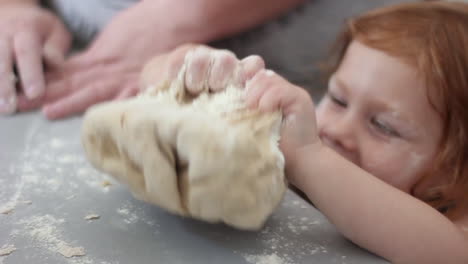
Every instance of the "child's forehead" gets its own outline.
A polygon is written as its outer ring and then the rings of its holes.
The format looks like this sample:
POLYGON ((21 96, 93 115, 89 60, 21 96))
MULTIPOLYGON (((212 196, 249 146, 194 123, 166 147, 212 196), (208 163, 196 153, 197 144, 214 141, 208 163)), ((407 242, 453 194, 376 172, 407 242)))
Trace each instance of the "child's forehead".
POLYGON ((330 85, 336 87, 340 92, 349 97, 350 100, 359 99, 355 101, 382 112, 388 112, 394 117, 409 120, 416 120, 435 111, 429 102, 428 91, 424 78, 422 78, 415 68, 409 65, 402 60, 391 56, 385 53, 356 42, 351 44, 346 55, 337 71, 330 80, 330 85))
POLYGON ((362 93, 362 95, 386 97, 389 99, 397 97, 404 101, 417 97, 414 99, 420 99, 427 96, 424 80, 420 78, 416 70, 402 61, 377 50, 363 46, 352 45, 343 61, 335 74, 336 83, 347 92, 352 93, 362 93))

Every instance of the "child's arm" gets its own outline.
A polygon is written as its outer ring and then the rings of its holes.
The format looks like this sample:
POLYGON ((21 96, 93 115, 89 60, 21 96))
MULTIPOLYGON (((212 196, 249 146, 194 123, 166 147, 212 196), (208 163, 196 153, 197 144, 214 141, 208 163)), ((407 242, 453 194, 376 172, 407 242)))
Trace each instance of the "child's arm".
POLYGON ((294 184, 305 192, 311 200, 337 227, 344 235, 357 244, 395 263, 468 263, 468 243, 462 231, 437 211, 424 203, 376 178, 348 161, 321 143, 317 135, 317 129, 315 125, 315 113, 312 101, 303 89, 296 87, 272 72, 260 71, 248 84, 247 102, 251 107, 266 111, 282 109, 285 120, 280 144, 286 159, 287 176, 294 184))
POLYGON ((417 199, 391 186, 366 172, 349 162, 327 147, 314 148, 305 147, 298 151, 295 173, 295 182, 308 196, 314 203, 346 237, 361 246, 395 263, 468 263, 468 243, 462 232, 449 220, 434 209, 417 199))

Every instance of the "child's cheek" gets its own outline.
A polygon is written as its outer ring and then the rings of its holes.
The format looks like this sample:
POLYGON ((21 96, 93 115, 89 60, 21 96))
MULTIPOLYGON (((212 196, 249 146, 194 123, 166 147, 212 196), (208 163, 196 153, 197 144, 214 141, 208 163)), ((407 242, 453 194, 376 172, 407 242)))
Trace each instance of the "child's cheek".
POLYGON ((421 172, 425 167, 427 156, 416 151, 409 146, 402 146, 399 144, 390 145, 380 147, 379 151, 375 151, 363 153, 362 160, 362 168, 380 179, 397 188, 406 192, 409 192, 413 186, 418 180, 421 172))

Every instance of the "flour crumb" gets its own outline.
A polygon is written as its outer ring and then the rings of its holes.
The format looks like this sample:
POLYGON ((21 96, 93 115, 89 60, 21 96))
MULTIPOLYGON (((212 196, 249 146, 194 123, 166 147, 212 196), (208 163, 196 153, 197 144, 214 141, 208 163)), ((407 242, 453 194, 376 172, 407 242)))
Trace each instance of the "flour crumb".
POLYGON ((69 246, 65 243, 60 243, 57 247, 57 252, 68 258, 74 257, 77 256, 84 256, 86 255, 83 247, 71 247, 69 246))
POLYGON ((23 204, 28 205, 32 204, 32 201, 26 200, 28 201, 19 201, 14 203, 10 203, 6 205, 5 205, 1 208, 0 209, 0 214, 4 214, 7 215, 13 213, 13 212, 16 208, 17 204, 23 204))
POLYGON ((11 254, 12 253, 18 249, 13 245, 5 245, 1 248, 0 249, 0 256, 7 256, 11 254))
POLYGON ((83 218, 86 220, 96 220, 100 218, 100 215, 96 214, 90 214, 86 216, 83 218))
POLYGON ((109 180, 105 180, 102 182, 102 186, 105 187, 111 186, 112 184, 109 180))
POLYGON ((286 262, 280 257, 277 254, 273 253, 274 254, 266 255, 248 255, 244 256, 245 260, 250 263, 253 264, 289 264, 286 262))
POLYGON ((0 214, 4 214, 6 215, 10 214, 14 211, 15 207, 14 205, 7 205, 2 208, 0 208, 0 214))
POLYGON ((50 147, 55 148, 53 149, 58 149, 62 148, 65 144, 66 143, 62 140, 57 138, 52 139, 49 143, 50 147))
POLYGON ((65 164, 75 163, 79 160, 78 159, 76 156, 70 155, 65 155, 58 157, 57 161, 60 163, 65 164))

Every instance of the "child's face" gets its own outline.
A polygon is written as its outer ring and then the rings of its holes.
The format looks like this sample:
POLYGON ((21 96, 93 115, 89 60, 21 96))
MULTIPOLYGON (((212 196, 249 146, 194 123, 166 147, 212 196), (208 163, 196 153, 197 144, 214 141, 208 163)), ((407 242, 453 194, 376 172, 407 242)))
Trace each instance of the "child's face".
POLYGON ((327 94, 317 108, 317 120, 321 139, 327 145, 360 167, 388 183, 408 193, 422 174, 423 170, 427 169, 436 154, 438 142, 441 136, 441 119, 429 103, 424 83, 412 67, 378 50, 370 48, 354 40, 350 46, 339 68, 330 81, 327 94))

